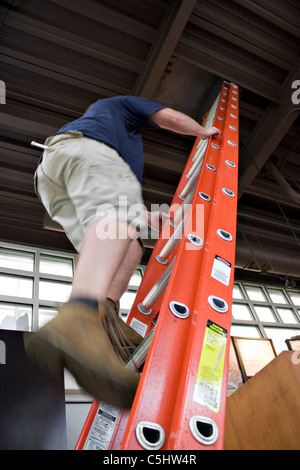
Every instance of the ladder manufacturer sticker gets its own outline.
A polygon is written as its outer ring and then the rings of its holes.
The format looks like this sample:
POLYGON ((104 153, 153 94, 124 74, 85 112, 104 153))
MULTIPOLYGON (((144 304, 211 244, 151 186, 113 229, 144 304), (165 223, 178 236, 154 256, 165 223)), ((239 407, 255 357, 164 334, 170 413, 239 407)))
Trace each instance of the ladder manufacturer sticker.
POLYGON ((224 365, 227 337, 227 330, 209 320, 206 327, 203 346, 199 365, 194 393, 193 400, 218 413, 220 406, 220 402, 224 365))
POLYGON ((148 327, 148 325, 133 317, 130 323, 130 327, 132 328, 144 338, 148 327))
POLYGON ((212 277, 217 280, 223 284, 227 286, 229 286, 231 271, 231 263, 226 260, 220 256, 216 255, 214 261, 212 269, 211 276, 212 277))
POLYGON ((84 446, 83 450, 107 450, 109 446, 115 427, 116 423, 119 413, 119 408, 113 406, 105 403, 101 402, 98 409, 97 413, 95 417, 88 436, 84 446))

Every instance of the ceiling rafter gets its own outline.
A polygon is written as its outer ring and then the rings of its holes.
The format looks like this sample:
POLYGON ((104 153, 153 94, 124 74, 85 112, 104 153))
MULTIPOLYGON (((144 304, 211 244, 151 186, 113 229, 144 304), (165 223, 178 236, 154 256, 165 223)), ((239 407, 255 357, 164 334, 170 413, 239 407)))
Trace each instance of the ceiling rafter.
POLYGON ((263 167, 300 114, 300 107, 296 105, 292 102, 292 90, 291 85, 300 75, 300 59, 295 66, 293 71, 289 74, 283 86, 280 104, 271 103, 261 117, 245 144, 245 148, 240 152, 240 161, 241 175, 239 181, 239 199, 247 190, 247 188, 255 178, 263 167))
POLYGON ((157 37, 150 50, 144 67, 141 72, 135 85, 133 90, 133 94, 147 98, 152 98, 153 95, 170 58, 197 1, 195 0, 177 0, 171 3, 170 8, 167 12, 165 17, 157 34, 157 37))

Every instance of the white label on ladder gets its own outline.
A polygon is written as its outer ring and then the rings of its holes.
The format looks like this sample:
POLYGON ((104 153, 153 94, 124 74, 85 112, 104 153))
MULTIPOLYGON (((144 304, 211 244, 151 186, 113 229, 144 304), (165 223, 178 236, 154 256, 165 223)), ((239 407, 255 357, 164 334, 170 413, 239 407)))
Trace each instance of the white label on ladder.
POLYGON ((133 317, 131 321, 129 326, 132 328, 144 338, 148 327, 148 325, 133 317))
POLYGON ((198 370, 195 389, 194 390, 193 400, 218 413, 220 406, 220 402, 226 346, 227 338, 227 330, 220 326, 208 320, 207 326, 205 332, 204 340, 198 370))
POLYGON ((105 403, 101 402, 98 409, 97 413, 95 417, 88 436, 84 446, 83 450, 107 450, 109 446, 115 427, 116 423, 119 413, 119 408, 113 406, 105 403))
POLYGON ((223 284, 227 286, 229 286, 231 270, 231 263, 227 261, 223 258, 217 255, 216 254, 214 261, 211 274, 211 277, 217 280, 223 284))

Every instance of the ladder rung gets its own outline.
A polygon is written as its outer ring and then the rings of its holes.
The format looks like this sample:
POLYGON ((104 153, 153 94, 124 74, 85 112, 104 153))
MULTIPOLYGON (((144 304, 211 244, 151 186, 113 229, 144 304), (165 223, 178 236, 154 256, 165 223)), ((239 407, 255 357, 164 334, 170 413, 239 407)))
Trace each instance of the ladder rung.
POLYGON ((191 203, 194 193, 195 186, 189 193, 176 212, 173 219, 170 223, 173 227, 177 227, 182 221, 184 216, 187 215, 188 212, 190 208, 189 205, 191 203))
POLYGON ((153 305, 158 299, 165 290, 169 280, 174 263, 174 258, 170 264, 156 283, 142 302, 138 306, 139 311, 145 315, 149 315, 151 313, 151 309, 153 305))
POLYGON ((126 363, 126 367, 131 370, 134 371, 138 370, 144 363, 146 359, 153 336, 154 332, 154 328, 151 331, 146 337, 140 344, 126 363))
POLYGON ((197 159, 195 159, 194 163, 189 171, 186 176, 186 177, 190 179, 194 174, 196 171, 198 176, 199 171, 197 171, 201 168, 204 156, 206 150, 207 144, 201 149, 201 153, 197 159))
POLYGON ((166 264, 167 262, 168 257, 178 244, 182 238, 182 236, 187 215, 185 217, 177 227, 173 234, 167 242, 161 251, 156 257, 157 261, 158 261, 163 264, 166 264))
POLYGON ((191 178, 190 178, 181 192, 179 196, 180 199, 184 200, 190 192, 193 192, 194 190, 195 185, 200 171, 201 165, 199 165, 197 169, 195 171, 191 178))

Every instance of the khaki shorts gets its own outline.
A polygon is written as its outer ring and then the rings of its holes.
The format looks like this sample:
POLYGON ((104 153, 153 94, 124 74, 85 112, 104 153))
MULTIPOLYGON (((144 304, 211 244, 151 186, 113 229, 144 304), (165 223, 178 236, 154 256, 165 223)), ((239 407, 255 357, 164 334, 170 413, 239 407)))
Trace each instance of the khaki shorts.
MULTIPOLYGON (((125 236, 113 229, 113 221, 111 226, 102 224, 107 216, 112 221, 121 220, 129 223, 138 228, 140 235, 147 229, 147 225, 140 215, 142 210, 146 209, 143 203, 141 185, 127 163, 120 156, 116 150, 96 140, 85 137, 79 132, 74 131, 53 136, 48 138, 45 143, 49 148, 44 152, 42 161, 35 173, 35 180, 37 193, 51 218, 62 226, 75 249, 79 252, 82 240, 87 231, 96 221, 100 221, 99 226, 98 236, 104 238, 108 236, 119 238, 125 236)), ((131 232, 137 234, 136 229, 131 232)))

